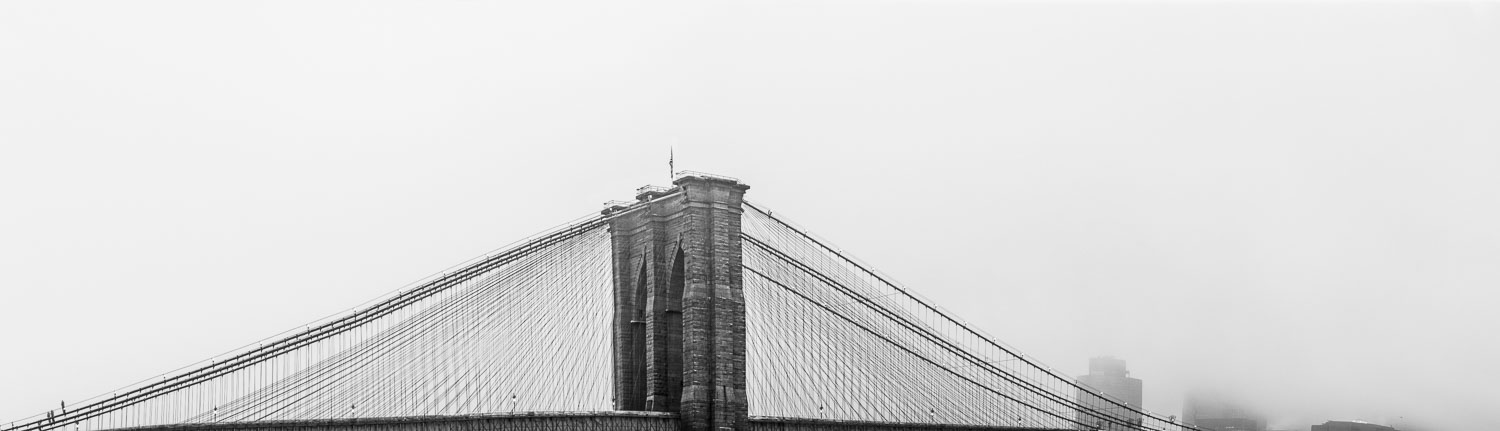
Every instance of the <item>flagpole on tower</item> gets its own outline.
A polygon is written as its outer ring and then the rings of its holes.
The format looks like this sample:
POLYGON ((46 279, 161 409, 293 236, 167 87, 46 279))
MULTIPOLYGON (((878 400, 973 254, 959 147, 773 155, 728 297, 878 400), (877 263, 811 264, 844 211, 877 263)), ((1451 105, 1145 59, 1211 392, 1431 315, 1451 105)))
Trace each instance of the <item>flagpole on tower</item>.
POLYGON ((675 157, 675 151, 673 147, 669 145, 669 182, 675 179, 675 169, 674 165, 675 157))

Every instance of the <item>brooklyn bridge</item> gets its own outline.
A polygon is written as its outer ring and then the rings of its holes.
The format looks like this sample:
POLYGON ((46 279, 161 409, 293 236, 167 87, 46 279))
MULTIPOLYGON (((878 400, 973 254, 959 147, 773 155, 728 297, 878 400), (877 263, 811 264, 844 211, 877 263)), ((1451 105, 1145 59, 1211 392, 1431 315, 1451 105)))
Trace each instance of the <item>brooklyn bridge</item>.
POLYGON ((734 178, 683 171, 669 187, 642 187, 631 202, 613 202, 602 212, 518 242, 343 315, 321 321, 279 339, 211 358, 178 372, 2 425, 3 431, 212 430, 460 431, 465 430, 1144 430, 1173 431, 1192 429, 1133 405, 1101 395, 1000 342, 789 221, 743 198, 749 187, 734 178))

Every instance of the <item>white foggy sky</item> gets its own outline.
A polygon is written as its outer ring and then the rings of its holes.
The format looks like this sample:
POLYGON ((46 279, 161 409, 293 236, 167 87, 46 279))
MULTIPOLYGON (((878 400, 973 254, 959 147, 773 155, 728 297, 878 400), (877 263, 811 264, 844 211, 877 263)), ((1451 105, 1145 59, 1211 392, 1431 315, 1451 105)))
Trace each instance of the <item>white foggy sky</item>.
POLYGON ((678 167, 739 177, 753 187, 748 198, 792 218, 982 328, 1069 374, 1083 374, 1090 356, 1112 354, 1145 382, 1146 408, 1178 415, 1184 389, 1208 381, 1258 399, 1277 426, 1301 428, 1330 419, 1419 420, 1453 430, 1498 428, 1500 293, 1500 2, 1047 2, 803 0, 799 1, 551 2, 0 2, 0 353, 0 420, 16 419, 146 378, 347 308, 495 247, 599 208, 647 183, 666 184, 666 148, 676 145, 678 167))

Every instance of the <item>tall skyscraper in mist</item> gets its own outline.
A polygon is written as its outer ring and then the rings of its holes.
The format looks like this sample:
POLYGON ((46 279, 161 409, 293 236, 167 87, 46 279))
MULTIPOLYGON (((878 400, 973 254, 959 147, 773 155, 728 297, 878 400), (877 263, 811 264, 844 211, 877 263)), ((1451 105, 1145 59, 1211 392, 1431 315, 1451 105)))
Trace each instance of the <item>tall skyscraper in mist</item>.
POLYGON ((1078 402, 1102 412, 1127 425, 1096 417, 1080 411, 1077 417, 1078 422, 1088 425, 1087 429, 1122 430, 1139 430, 1142 416, 1138 413, 1142 405, 1142 380, 1128 377, 1125 361, 1111 357, 1097 357, 1090 360, 1089 374, 1078 378, 1077 382, 1084 388, 1079 391, 1078 402), (1128 409, 1115 403, 1128 405, 1128 409))

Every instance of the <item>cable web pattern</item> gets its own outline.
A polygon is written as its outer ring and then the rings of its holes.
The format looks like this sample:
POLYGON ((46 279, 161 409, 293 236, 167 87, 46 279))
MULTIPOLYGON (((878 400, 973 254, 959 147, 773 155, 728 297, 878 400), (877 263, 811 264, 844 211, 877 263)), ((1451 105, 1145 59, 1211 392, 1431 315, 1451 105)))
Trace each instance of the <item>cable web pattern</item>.
POLYGON ((364 308, 259 345, 211 359, 180 373, 155 379, 8 426, 6 431, 89 430, 169 424, 419 416, 540 411, 605 411, 612 410, 610 320, 613 311, 609 237, 603 219, 596 217, 561 228, 481 259, 364 308))
POLYGON ((1179 431, 1191 429, 1075 385, 1073 380, 1000 343, 807 233, 755 206, 747 203, 742 223, 747 345, 747 388, 752 416, 862 421, 1060 429, 1159 430, 1179 431))

